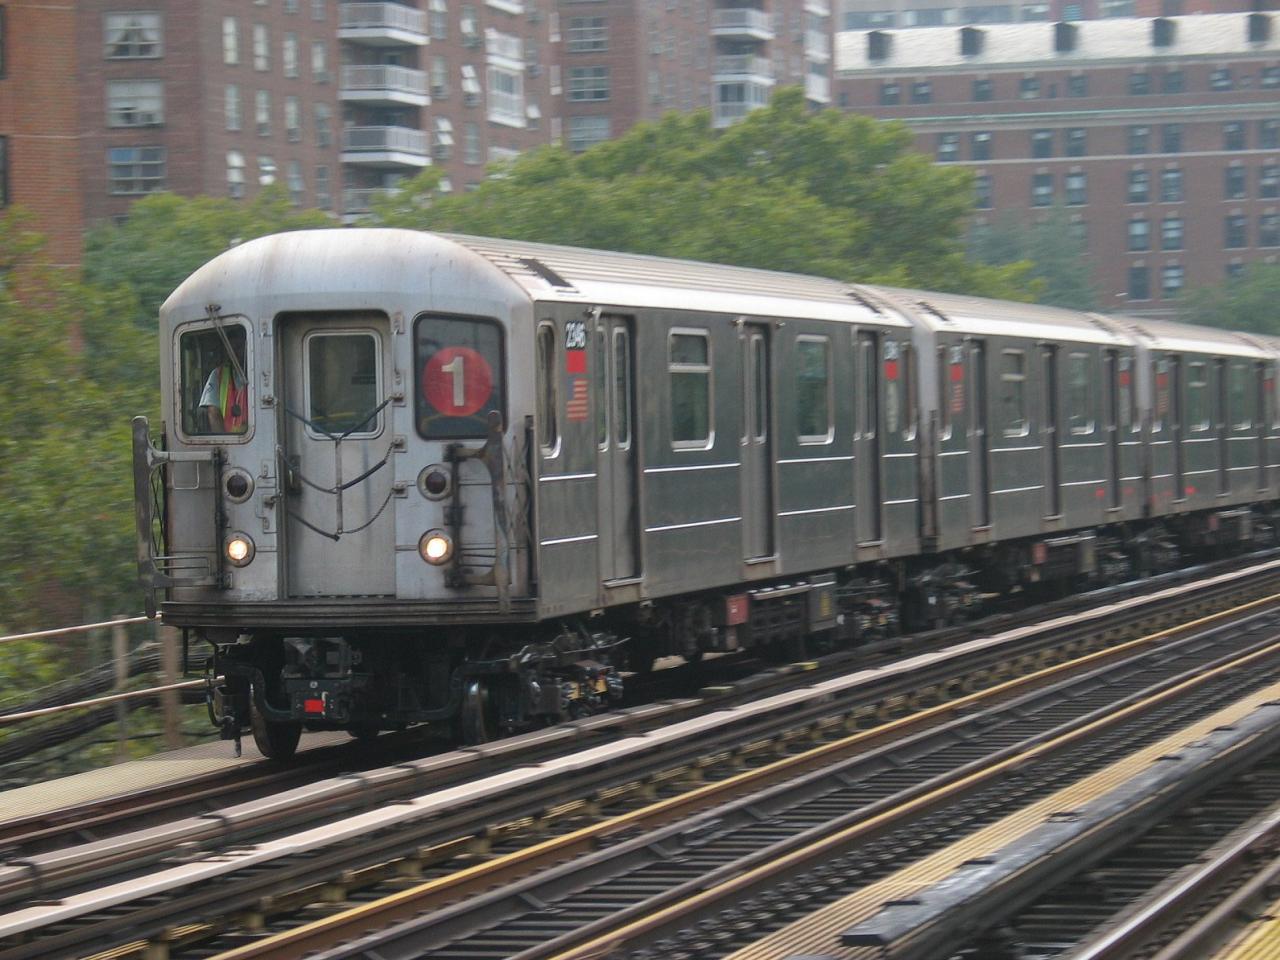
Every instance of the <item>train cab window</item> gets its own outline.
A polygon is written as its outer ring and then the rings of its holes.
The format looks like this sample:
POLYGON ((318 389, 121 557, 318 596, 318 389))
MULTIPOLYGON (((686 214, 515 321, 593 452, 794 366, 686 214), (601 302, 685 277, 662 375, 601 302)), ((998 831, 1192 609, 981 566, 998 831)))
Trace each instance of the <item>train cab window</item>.
POLYGON ((1029 422, 1027 414, 1026 397, 1025 353, 1020 350, 1003 350, 1001 357, 1001 403, 1003 414, 1003 437, 1020 437, 1027 436, 1029 432, 1029 422))
POLYGON ((686 330, 672 330, 668 340, 671 411, 671 428, 672 446, 676 449, 707 449, 713 445, 712 429, 710 343, 706 331, 686 330))
POLYGON ((328 434, 375 435, 381 430, 381 416, 378 410, 381 392, 378 340, 372 332, 344 331, 317 331, 307 336, 307 366, 305 382, 308 427, 328 434))
POLYGON ((1082 436, 1092 434, 1096 425, 1093 416, 1094 387, 1090 359, 1088 353, 1074 352, 1068 356, 1066 395, 1069 430, 1072 435, 1082 436))
POLYGON ((1203 363, 1190 363, 1188 371, 1187 404, 1187 421, 1188 429, 1193 432, 1201 432, 1208 431, 1210 427, 1210 415, 1207 365, 1203 363))
POLYGON ((416 424, 419 434, 426 439, 482 438, 487 435, 489 414, 496 412, 501 416, 505 408, 501 327, 493 321, 450 317, 426 316, 418 319, 415 329, 415 367, 418 372, 416 404, 416 424))
POLYGON ((1251 429, 1253 416, 1251 408, 1249 385, 1249 367, 1242 363, 1232 363, 1228 369, 1228 387, 1229 421, 1233 430, 1242 431, 1251 429))
POLYGON ((797 433, 800 443, 830 443, 834 434, 831 416, 831 359, 827 337, 799 336, 796 342, 796 401, 797 433))
POLYGON ((222 321, 218 327, 206 323, 181 335, 179 353, 179 397, 182 432, 191 437, 235 436, 247 434, 250 424, 250 410, 247 379, 246 328, 242 323, 222 321))
POLYGON ((558 453, 559 441, 557 415, 556 392, 557 373, 554 328, 550 323, 539 326, 536 339, 537 387, 537 417, 539 444, 544 457, 555 457, 558 453))

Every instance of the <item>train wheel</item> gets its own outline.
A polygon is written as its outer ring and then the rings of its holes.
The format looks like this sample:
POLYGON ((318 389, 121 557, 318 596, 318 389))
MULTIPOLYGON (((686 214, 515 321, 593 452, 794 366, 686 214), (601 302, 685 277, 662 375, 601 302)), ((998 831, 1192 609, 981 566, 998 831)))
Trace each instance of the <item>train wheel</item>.
POLYGON ((481 679, 472 679, 468 684, 465 691, 458 721, 459 737, 464 744, 471 745, 486 743, 498 738, 497 714, 488 685, 481 679))
POLYGON ((263 716, 256 707, 251 707, 251 726, 254 742, 264 757, 276 760, 286 760, 292 757, 296 752, 302 730, 302 724, 298 721, 272 721, 263 716))

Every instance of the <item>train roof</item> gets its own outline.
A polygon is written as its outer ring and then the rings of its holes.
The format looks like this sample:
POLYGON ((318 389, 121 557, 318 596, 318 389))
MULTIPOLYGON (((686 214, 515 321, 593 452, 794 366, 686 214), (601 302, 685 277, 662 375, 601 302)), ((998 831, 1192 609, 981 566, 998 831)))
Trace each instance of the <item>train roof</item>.
POLYGON ((1136 341, 1151 349, 1178 352, 1207 352, 1240 356, 1258 359, 1273 359, 1273 345, 1265 345, 1262 338, 1234 331, 1124 315, 1115 315, 1108 318, 1117 328, 1123 330, 1136 341))

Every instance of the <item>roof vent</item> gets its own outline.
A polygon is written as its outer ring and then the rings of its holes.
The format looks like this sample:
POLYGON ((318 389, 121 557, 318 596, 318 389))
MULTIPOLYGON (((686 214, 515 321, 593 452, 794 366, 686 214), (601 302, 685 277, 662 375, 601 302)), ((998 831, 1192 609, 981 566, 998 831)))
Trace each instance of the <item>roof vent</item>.
POLYGON ((884 60, 888 58, 890 51, 892 36, 889 32, 878 31, 870 31, 867 35, 867 54, 869 60, 884 60))
POLYGON ((1152 46, 1157 47, 1168 47, 1174 44, 1176 32, 1176 21, 1163 17, 1152 20, 1152 46))
POLYGON ((1078 26, 1073 23, 1060 21, 1054 24, 1054 52, 1068 52, 1076 49, 1078 42, 1078 26))
POLYGON ((982 52, 985 38, 983 30, 967 26, 960 29, 960 47, 962 56, 974 56, 982 52))
POLYGON ((518 262, 545 280, 554 287, 565 289, 574 289, 574 285, 548 266, 535 258, 523 257, 518 258, 518 262))
POLYGON ((1247 27, 1247 37, 1249 43, 1261 43, 1269 40, 1271 33, 1271 18, 1267 13, 1256 12, 1248 14, 1247 27))

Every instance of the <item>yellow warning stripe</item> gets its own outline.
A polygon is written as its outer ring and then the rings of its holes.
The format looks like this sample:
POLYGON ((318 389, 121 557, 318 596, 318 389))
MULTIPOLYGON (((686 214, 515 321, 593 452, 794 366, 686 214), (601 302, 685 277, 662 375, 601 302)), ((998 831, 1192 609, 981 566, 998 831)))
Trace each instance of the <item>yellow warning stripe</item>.
POLYGON ((1280 898, 1271 903, 1255 922, 1229 942, 1215 954, 1215 960, 1280 960, 1280 898))

